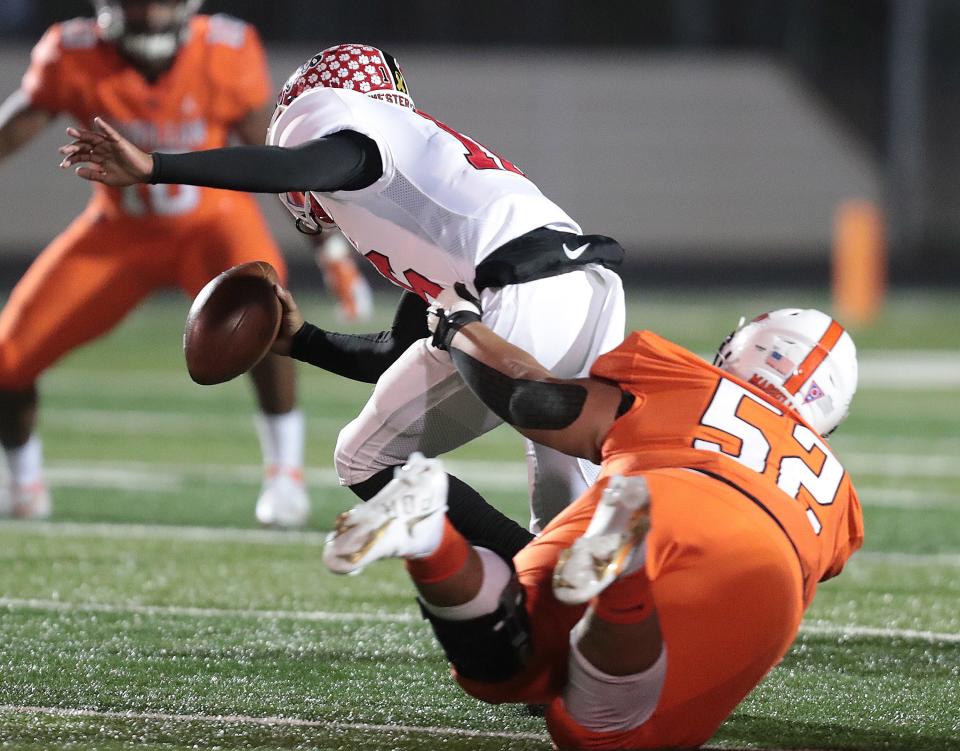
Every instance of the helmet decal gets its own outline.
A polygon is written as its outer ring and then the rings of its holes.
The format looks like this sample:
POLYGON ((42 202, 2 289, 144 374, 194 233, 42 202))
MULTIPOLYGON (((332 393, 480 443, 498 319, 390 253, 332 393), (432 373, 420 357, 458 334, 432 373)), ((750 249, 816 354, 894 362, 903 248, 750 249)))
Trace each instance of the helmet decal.
POLYGON ((826 331, 792 376, 785 382, 784 387, 790 394, 796 394, 811 375, 829 354, 844 332, 843 327, 832 319, 826 331))

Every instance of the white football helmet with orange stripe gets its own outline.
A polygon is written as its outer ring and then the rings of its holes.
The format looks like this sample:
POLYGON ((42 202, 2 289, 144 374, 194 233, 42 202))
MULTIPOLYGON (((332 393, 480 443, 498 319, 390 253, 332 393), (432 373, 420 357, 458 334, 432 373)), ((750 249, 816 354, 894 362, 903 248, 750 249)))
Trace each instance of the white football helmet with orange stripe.
POLYGON ((716 366, 759 388, 773 398, 790 406, 821 435, 829 435, 846 416, 857 386, 858 371, 856 349, 853 340, 841 325, 824 313, 814 309, 795 309, 789 308, 768 312, 737 328, 721 345, 714 362, 716 366))

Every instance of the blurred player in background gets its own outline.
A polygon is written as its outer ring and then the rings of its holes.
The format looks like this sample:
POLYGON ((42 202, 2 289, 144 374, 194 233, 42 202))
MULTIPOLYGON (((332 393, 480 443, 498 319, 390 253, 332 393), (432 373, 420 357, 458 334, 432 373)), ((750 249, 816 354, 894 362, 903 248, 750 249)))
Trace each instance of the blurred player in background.
MULTIPOLYGON (((38 377, 64 354, 112 329, 153 290, 177 286, 192 296, 210 279, 231 265, 254 260, 267 260, 285 276, 285 265, 252 196, 185 185, 143 186, 120 189, 97 185, 85 211, 41 253, 13 291, 0 318, 0 437, 11 471, 10 494, 1 510, 23 518, 41 518, 50 514, 50 497, 43 480, 41 443, 35 431, 38 377)), ((254 28, 229 16, 196 16, 201 0, 96 0, 96 19, 79 18, 52 26, 36 46, 20 89, 8 98, 0 111, 0 157, 5 157, 35 136, 58 114, 68 114, 85 126, 99 113, 110 117, 141 147, 186 151, 222 146, 232 136, 245 143, 263 143, 272 110, 271 85, 261 44, 254 28)), ((262 524, 297 527, 305 521, 309 506, 302 476, 304 430, 302 413, 295 408, 295 373, 291 360, 271 355, 251 372, 261 412, 256 419, 266 473, 255 513, 262 524)), ((326 274, 342 276, 342 290, 350 289, 350 273, 326 262, 326 274)), ((345 308, 348 318, 364 313, 352 303, 345 308)))
MULTIPOLYGON (((425 329, 426 302, 458 283, 476 283, 483 298, 487 323, 565 377, 583 376, 596 356, 622 341, 625 314, 622 283, 615 270, 625 252, 611 237, 583 234, 579 224, 546 196, 513 163, 415 107, 397 60, 383 50, 363 44, 341 44, 319 53, 299 68, 281 90, 266 146, 245 146, 181 154, 143 153, 101 119, 91 131, 67 130, 77 141, 62 148, 64 167, 85 161, 93 165, 76 170, 81 177, 118 186, 170 182, 279 193, 301 229, 336 226, 385 278, 405 290, 392 331, 356 338, 304 325, 290 350, 291 356, 357 380, 377 383, 362 412, 340 432, 334 457, 340 482, 365 499, 381 490, 414 449, 433 456, 451 451, 499 425, 500 418, 474 397, 445 354, 430 346, 425 329)), ((593 481, 599 467, 530 441, 526 448, 531 496, 531 530, 537 531, 593 481)), ((487 540, 509 559, 532 535, 492 508, 473 488, 451 476, 449 483, 450 517, 472 540, 487 540)))
POLYGON ((424 611, 466 691, 485 701, 547 703, 547 726, 559 749, 694 748, 707 741, 736 706, 782 658, 793 641, 819 582, 837 575, 863 540, 862 514, 850 478, 823 439, 845 418, 857 381, 856 353, 851 337, 832 318, 816 310, 783 309, 763 315, 742 326, 721 345, 714 366, 650 332, 636 332, 593 364, 590 379, 561 380, 480 323, 479 309, 448 298, 460 312, 452 317, 440 309, 436 345, 449 349, 459 372, 488 406, 530 438, 571 454, 602 461, 601 477, 508 564, 482 547, 472 547, 445 519, 445 476, 439 461, 414 456, 378 496, 339 517, 323 558, 335 573, 351 573, 380 558, 404 557, 424 611))

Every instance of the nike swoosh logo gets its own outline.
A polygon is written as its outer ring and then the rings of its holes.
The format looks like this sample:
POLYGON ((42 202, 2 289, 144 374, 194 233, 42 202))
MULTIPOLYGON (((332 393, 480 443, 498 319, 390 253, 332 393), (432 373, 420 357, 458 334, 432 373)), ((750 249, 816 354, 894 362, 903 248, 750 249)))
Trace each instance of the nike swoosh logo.
POLYGON ((567 257, 572 260, 578 259, 586 250, 590 244, 589 242, 584 244, 573 250, 570 250, 565 243, 562 246, 564 252, 567 257))

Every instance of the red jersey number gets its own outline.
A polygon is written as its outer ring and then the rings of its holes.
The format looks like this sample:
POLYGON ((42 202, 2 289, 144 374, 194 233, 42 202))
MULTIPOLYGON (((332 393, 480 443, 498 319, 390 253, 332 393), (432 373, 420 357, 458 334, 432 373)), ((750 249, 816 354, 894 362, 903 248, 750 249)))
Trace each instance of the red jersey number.
POLYGON ((389 258, 376 250, 372 250, 364 255, 377 269, 380 274, 396 285, 413 292, 426 301, 430 302, 438 297, 444 288, 412 269, 406 269, 403 273, 405 281, 399 279, 392 268, 389 258))
POLYGON ((465 135, 460 133, 442 122, 423 112, 417 110, 417 114, 434 123, 439 128, 455 138, 463 145, 467 152, 464 156, 468 162, 477 170, 495 169, 509 171, 523 176, 522 171, 508 160, 504 158, 465 135))

